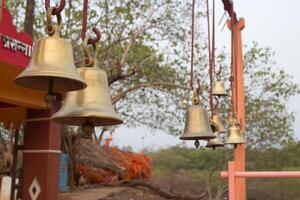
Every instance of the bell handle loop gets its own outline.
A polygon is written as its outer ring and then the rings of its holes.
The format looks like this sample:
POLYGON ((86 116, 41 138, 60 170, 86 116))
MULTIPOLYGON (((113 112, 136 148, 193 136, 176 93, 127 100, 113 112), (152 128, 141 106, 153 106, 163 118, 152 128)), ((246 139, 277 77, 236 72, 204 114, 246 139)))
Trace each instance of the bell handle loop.
POLYGON ((238 127, 240 127, 241 123, 240 124, 240 119, 238 118, 236 113, 234 113, 232 114, 231 123, 232 125, 238 127))
POLYGON ((220 81, 221 80, 222 66, 221 64, 220 67, 217 73, 216 72, 217 80, 220 81))
POLYGON ((49 7, 47 10, 47 21, 45 29, 45 32, 50 36, 54 35, 55 33, 60 35, 60 29, 62 21, 62 18, 60 13, 56 14, 57 21, 57 25, 54 25, 52 21, 52 13, 54 9, 55 11, 56 7, 49 7))
POLYGON ((91 44, 93 47, 93 57, 92 57, 90 52, 88 48, 89 42, 90 39, 86 37, 84 40, 83 45, 84 57, 83 62, 85 66, 91 66, 94 62, 95 58, 96 60, 97 54, 97 49, 96 44, 91 44))
POLYGON ((215 96, 214 95, 215 102, 213 112, 213 114, 216 114, 216 112, 219 107, 220 101, 219 103, 219 98, 215 96))
POLYGON ((193 105, 197 105, 201 102, 200 101, 198 94, 198 90, 197 89, 193 89, 193 94, 192 101, 193 105))

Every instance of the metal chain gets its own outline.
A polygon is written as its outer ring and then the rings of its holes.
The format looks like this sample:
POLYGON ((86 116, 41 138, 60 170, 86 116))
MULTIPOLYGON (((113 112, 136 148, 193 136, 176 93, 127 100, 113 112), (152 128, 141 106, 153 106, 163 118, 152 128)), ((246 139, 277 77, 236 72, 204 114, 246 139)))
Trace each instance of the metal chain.
MULTIPOLYGON (((52 12, 52 15, 57 15, 61 13, 64 8, 66 4, 66 1, 65 0, 61 0, 59 6, 54 8, 52 12)), ((45 0, 45 8, 46 10, 50 8, 51 4, 50 6, 50 0, 45 0)))

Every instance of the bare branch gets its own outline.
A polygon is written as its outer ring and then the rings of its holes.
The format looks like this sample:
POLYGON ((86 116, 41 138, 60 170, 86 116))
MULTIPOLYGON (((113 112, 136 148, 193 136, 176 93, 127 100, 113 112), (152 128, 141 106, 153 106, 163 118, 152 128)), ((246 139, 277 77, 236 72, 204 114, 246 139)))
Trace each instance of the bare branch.
POLYGON ((112 98, 112 103, 114 104, 120 100, 121 99, 125 97, 128 93, 132 92, 141 88, 147 88, 147 87, 160 89, 163 86, 177 88, 185 90, 189 90, 189 88, 187 87, 182 86, 171 83, 157 82, 151 82, 149 83, 143 83, 132 87, 126 90, 121 92, 113 97, 112 98))

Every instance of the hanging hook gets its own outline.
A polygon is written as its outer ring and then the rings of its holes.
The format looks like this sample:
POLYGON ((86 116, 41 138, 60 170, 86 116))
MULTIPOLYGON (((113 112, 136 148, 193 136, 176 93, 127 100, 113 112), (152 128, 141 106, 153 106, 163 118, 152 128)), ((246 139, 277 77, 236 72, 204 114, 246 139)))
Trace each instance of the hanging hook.
MULTIPOLYGON (((61 0, 59 5, 56 7, 52 7, 54 8, 51 13, 52 15, 56 15, 60 14, 65 7, 66 3, 66 0, 61 0)), ((50 4, 50 0, 45 0, 45 9, 47 10, 51 7, 50 4)))
POLYGON ((52 7, 48 7, 47 10, 47 20, 45 30, 46 33, 51 36, 52 35, 54 34, 56 30, 57 29, 58 34, 61 26, 62 18, 60 13, 56 14, 57 22, 56 28, 52 21, 52 16, 53 10, 56 8, 52 7))
POLYGON ((197 88, 194 88, 193 91, 193 95, 192 99, 193 105, 197 105, 201 102, 200 101, 199 95, 201 90, 200 80, 198 78, 197 80, 197 86, 198 84, 197 88))
POLYGON ((216 72, 217 78, 219 81, 221 78, 222 69, 222 65, 220 65, 220 67, 217 73, 216 72))
POLYGON ((97 54, 97 49, 96 44, 92 44, 93 48, 93 57, 92 57, 88 48, 89 43, 87 42, 91 39, 89 38, 85 38, 84 42, 83 43, 83 47, 84 55, 83 62, 85 66, 91 66, 94 62, 95 58, 96 60, 97 54))
POLYGON ((99 30, 95 27, 93 27, 92 30, 94 32, 96 36, 95 38, 91 38, 88 40, 88 44, 94 45, 95 44, 99 41, 100 41, 101 37, 101 34, 99 30))
POLYGON ((215 113, 216 111, 219 106, 219 102, 220 104, 219 99, 219 98, 215 96, 214 97, 216 103, 214 105, 214 109, 213 109, 215 113))

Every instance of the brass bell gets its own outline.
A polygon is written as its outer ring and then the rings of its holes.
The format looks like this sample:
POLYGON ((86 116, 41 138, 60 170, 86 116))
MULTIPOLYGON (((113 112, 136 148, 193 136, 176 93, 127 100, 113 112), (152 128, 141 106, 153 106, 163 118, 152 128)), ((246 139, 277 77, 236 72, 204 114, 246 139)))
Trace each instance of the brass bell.
POLYGON ((209 148, 213 148, 211 149, 215 150, 215 148, 219 147, 223 147, 224 145, 225 144, 221 141, 220 136, 220 132, 216 131, 216 127, 215 124, 211 124, 211 127, 215 136, 217 137, 209 140, 208 141, 206 147, 209 148))
POLYGON ((91 130, 90 125, 97 126, 104 126, 117 125, 123 123, 123 121, 121 118, 114 110, 111 100, 106 72, 103 70, 98 68, 98 62, 95 55, 96 49, 94 44, 94 58, 91 58, 87 50, 87 38, 84 42, 84 48, 86 56, 84 60, 83 67, 78 68, 77 71, 88 85, 86 89, 78 91, 68 92, 66 96, 65 100, 60 110, 52 116, 52 120, 59 123, 71 125, 81 125, 83 129, 91 130), (89 62, 85 62, 88 60, 89 62))
POLYGON ((219 115, 215 113, 212 117, 211 120, 214 125, 217 132, 221 133, 225 133, 226 131, 223 125, 222 121, 219 116, 219 115))
POLYGON ((51 21, 51 13, 53 8, 47 9, 47 22, 46 31, 49 36, 38 39, 35 43, 33 52, 32 57, 29 64, 27 68, 18 75, 15 79, 15 83, 21 86, 28 88, 42 90, 48 90, 49 93, 53 93, 63 91, 71 91, 80 90, 88 87, 81 77, 77 72, 74 62, 73 53, 73 49, 70 40, 64 39, 60 37, 60 33, 61 17, 59 14, 57 17, 58 21, 57 25, 53 25, 51 21))
POLYGON ((212 94, 216 96, 227 96, 227 94, 225 90, 224 85, 220 77, 218 75, 218 77, 213 89, 213 93, 212 94))
POLYGON ((65 99, 63 105, 59 111, 52 116, 52 120, 59 123, 71 125, 82 125, 88 122, 96 126, 105 126, 121 124, 123 122, 120 116, 115 112, 113 108, 109 91, 106 72, 103 70, 97 67, 98 63, 95 58, 93 62, 93 67, 82 67, 78 68, 78 72, 84 79, 88 86, 86 89, 78 91, 68 92, 65 99))
POLYGON ((199 98, 197 94, 196 96, 196 91, 194 91, 193 94, 193 105, 188 108, 186 114, 186 119, 184 133, 180 138, 182 140, 208 140, 216 137, 212 132, 208 118, 206 110, 202 108, 199 104, 199 98))
POLYGON ((227 137, 225 141, 225 144, 242 144, 246 143, 245 138, 243 133, 241 133, 240 129, 239 124, 236 119, 233 119, 231 122, 231 126, 229 128, 227 133, 227 137))

